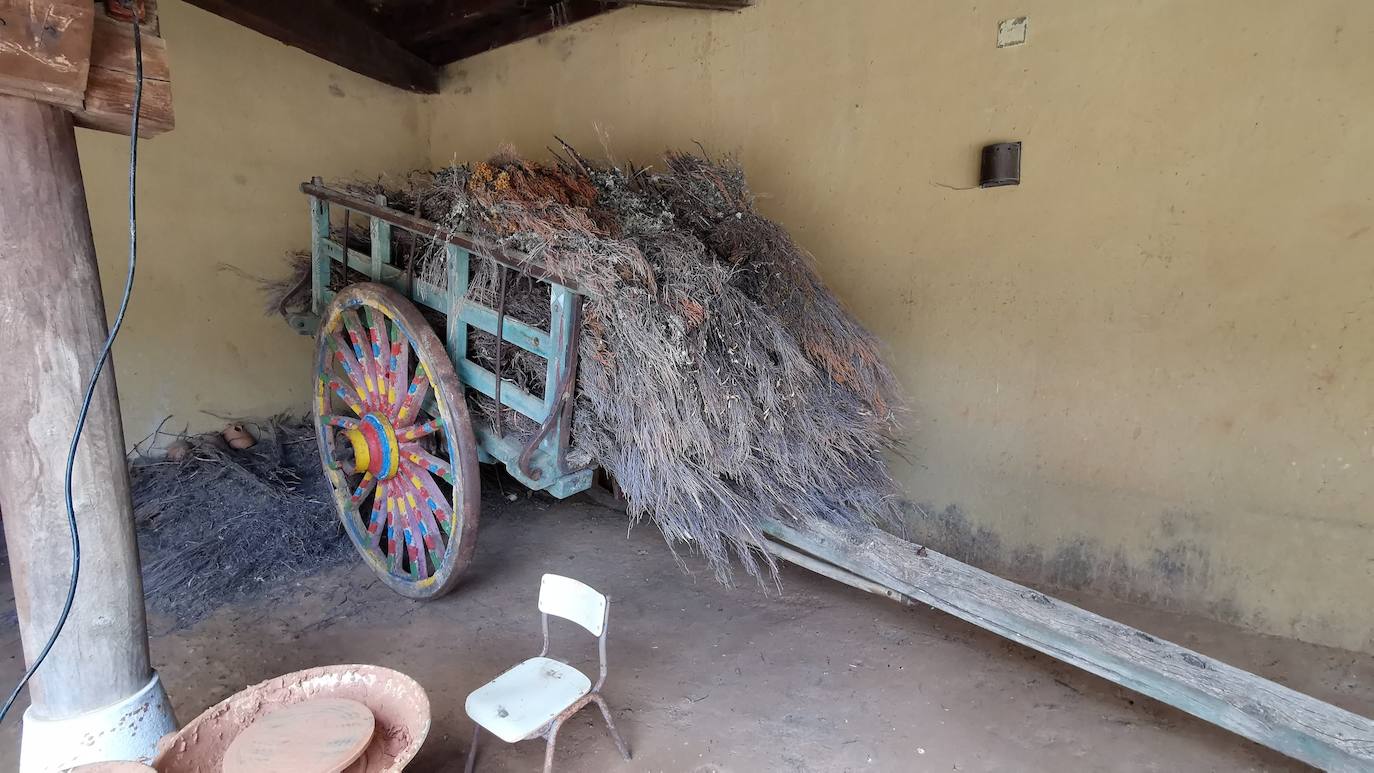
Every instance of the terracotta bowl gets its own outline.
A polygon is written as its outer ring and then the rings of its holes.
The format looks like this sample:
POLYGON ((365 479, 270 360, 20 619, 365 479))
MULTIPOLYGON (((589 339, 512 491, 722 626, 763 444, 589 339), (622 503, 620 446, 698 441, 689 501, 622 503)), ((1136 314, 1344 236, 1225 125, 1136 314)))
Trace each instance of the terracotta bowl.
POLYGON ((224 755, 232 740, 256 719, 283 706, 314 698, 347 698, 363 703, 375 714, 376 731, 362 758, 348 769, 348 773, 399 773, 418 752, 430 728, 430 703, 421 685, 400 672, 372 665, 333 665, 286 674, 247 688, 205 711, 176 733, 163 738, 152 766, 160 773, 220 773, 224 755))

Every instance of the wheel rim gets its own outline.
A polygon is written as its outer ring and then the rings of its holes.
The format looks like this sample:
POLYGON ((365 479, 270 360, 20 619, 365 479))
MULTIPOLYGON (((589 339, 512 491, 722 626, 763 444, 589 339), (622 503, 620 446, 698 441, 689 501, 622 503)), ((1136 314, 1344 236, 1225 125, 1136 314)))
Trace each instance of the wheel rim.
POLYGON ((415 307, 395 290, 366 282, 343 289, 325 310, 317 336, 316 359, 315 423, 322 461, 343 524, 360 554, 388 585, 404 595, 420 598, 437 596, 450 589, 474 552, 477 527, 478 491, 475 442, 459 382, 441 342, 415 307))

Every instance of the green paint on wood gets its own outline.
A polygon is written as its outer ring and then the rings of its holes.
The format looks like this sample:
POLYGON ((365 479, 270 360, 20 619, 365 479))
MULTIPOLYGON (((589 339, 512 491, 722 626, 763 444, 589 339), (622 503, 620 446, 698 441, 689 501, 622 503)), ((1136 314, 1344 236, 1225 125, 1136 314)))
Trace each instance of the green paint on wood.
POLYGON ((455 365, 466 361, 468 332, 467 325, 463 322, 461 312, 470 279, 470 255, 467 250, 452 244, 446 246, 447 270, 447 296, 444 310, 447 315, 446 348, 455 365))
POLYGON ((329 286, 330 274, 330 258, 325 246, 328 242, 329 232, 329 204, 311 195, 309 199, 312 237, 311 275, 312 279, 312 313, 321 314, 326 302, 323 297, 329 286))
MULTIPOLYGON (((538 423, 542 423, 546 415, 544 401, 506 379, 502 384, 501 403, 538 423)), ((489 397, 494 397, 495 389, 495 376, 491 371, 465 358, 455 363, 457 373, 461 381, 466 385, 489 397)))
MULTIPOLYGON (((370 245, 371 259, 368 274, 374 281, 380 281, 382 274, 382 266, 391 264, 391 225, 380 218, 372 217, 370 221, 370 245)), ((376 196, 376 203, 382 206, 386 206, 386 197, 380 194, 376 196)))
MULTIPOLYGON (((545 332, 507 315, 501 325, 502 337, 507 342, 545 358, 549 358, 551 349, 550 334, 545 332)), ((463 321, 494 336, 497 329, 497 311, 474 301, 469 300, 461 306, 461 317, 463 321)))
POLYGON ((589 488, 592 482, 593 470, 589 468, 571 473, 565 476, 559 475, 552 457, 542 449, 535 451, 531 460, 531 468, 540 472, 538 480, 525 475, 519 468, 518 461, 524 445, 512 437, 497 438, 489 426, 482 425, 474 428, 480 447, 495 460, 503 463, 509 473, 529 489, 546 491, 555 497, 564 498, 589 488))

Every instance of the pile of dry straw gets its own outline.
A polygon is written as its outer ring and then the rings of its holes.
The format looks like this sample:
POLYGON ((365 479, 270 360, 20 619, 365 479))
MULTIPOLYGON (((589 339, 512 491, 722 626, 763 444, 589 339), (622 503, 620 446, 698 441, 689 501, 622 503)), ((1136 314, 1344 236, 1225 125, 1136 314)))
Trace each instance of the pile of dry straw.
MULTIPOLYGON (((900 500, 883 455, 898 448, 900 393, 876 341, 827 291, 807 255, 779 225, 760 215, 738 164, 689 154, 669 154, 661 171, 594 164, 566 146, 564 157, 550 164, 530 163, 508 152, 482 162, 370 184, 350 183, 355 192, 386 194, 390 205, 523 252, 587 290, 572 441, 580 461, 593 461, 613 475, 623 489, 632 519, 651 518, 673 545, 686 545, 706 558, 721 580, 729 580, 732 554, 755 576, 765 576, 771 565, 757 551, 763 522, 879 522, 896 517, 900 500)), ((506 313, 536 325, 548 326, 548 287, 520 278, 507 285, 506 313)), ((538 394, 542 393, 545 363, 538 357, 506 345, 502 351, 505 377, 538 394)), ((398 239, 393 248, 424 278, 443 287, 447 275, 443 250, 398 239)), ((478 260, 469 296, 492 307, 496 302, 496 267, 478 260)), ((495 350, 493 337, 477 332, 469 344, 470 357, 490 367, 495 350)), ((533 432, 533 424, 507 410, 503 424, 517 432, 533 432)), ((497 407, 485 398, 472 398, 476 413, 491 418, 497 407)), ((368 234, 359 227, 349 237, 364 247, 368 234)))
POLYGON ((299 418, 280 416, 259 422, 248 422, 258 442, 248 450, 230 450, 218 432, 179 438, 184 447, 182 459, 139 458, 129 469, 145 594, 152 610, 168 615, 177 626, 194 624, 225 602, 254 597, 348 558, 353 552, 336 514, 328 482, 321 471, 313 425, 299 418))

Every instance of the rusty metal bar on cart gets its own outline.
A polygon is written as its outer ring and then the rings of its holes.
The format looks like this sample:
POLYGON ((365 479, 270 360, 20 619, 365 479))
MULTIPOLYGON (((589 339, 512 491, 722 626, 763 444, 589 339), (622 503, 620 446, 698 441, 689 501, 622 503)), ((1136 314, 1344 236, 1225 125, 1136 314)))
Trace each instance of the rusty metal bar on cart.
POLYGON ((552 271, 535 258, 474 237, 453 231, 421 217, 390 208, 321 184, 306 182, 299 187, 302 192, 321 200, 336 203, 350 210, 357 211, 399 227, 469 251, 476 256, 489 259, 499 264, 541 280, 555 282, 581 294, 586 294, 577 282, 552 271))

